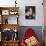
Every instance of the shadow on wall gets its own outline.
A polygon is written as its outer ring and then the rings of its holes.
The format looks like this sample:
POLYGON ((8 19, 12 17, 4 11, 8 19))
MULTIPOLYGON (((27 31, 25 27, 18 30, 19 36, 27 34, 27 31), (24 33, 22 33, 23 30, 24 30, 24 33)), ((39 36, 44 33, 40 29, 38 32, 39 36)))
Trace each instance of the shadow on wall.
POLYGON ((43 43, 43 35, 42 31, 43 33, 42 26, 22 26, 20 30, 19 35, 20 43, 22 39, 24 35, 24 34, 28 28, 32 28, 34 31, 35 32, 36 32, 38 38, 41 43, 43 43))

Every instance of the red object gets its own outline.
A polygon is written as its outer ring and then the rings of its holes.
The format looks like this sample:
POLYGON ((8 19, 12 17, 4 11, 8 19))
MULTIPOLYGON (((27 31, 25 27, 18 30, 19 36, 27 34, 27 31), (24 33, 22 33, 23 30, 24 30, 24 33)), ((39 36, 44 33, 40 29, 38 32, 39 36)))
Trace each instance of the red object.
MULTIPOLYGON (((28 30, 26 31, 21 43, 22 46, 26 46, 25 39, 29 39, 28 38, 33 36, 36 37, 37 36, 35 32, 34 32, 32 28, 28 28, 30 29, 26 29, 28 30)), ((34 46, 41 46, 39 42, 34 46)))

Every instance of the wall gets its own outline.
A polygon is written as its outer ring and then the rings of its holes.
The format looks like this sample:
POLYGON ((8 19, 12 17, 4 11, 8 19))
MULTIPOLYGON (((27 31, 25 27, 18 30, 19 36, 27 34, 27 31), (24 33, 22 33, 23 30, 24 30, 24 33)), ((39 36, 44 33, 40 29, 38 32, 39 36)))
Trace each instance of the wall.
POLYGON ((3 7, 11 7, 15 6, 15 5, 14 1, 16 0, 0 0, 0 6, 3 7))
MULTIPOLYGON (((17 6, 21 7, 19 9, 19 16, 20 14, 19 19, 19 24, 22 26, 43 26, 44 22, 43 24, 43 16, 44 18, 43 13, 43 9, 42 2, 44 1, 40 0, 17 0, 17 4, 18 2, 17 6), (34 20, 26 20, 25 17, 25 6, 35 6, 36 8, 36 13, 35 16, 36 14, 36 19, 34 20)), ((0 6, 5 7, 3 6, 7 7, 11 6, 15 6, 15 5, 14 1, 16 0, 12 1, 14 0, 8 0, 10 1, 6 0, 0 0, 0 6)))
POLYGON ((43 11, 42 0, 37 0, 39 1, 35 0, 26 0, 28 1, 24 0, 25 1, 22 0, 17 2, 21 2, 17 4, 20 4, 20 13, 19 24, 22 26, 43 26, 43 11), (35 6, 36 8, 36 19, 34 20, 26 20, 25 17, 25 6, 35 6), (21 19, 20 20, 20 18, 21 18, 21 19))

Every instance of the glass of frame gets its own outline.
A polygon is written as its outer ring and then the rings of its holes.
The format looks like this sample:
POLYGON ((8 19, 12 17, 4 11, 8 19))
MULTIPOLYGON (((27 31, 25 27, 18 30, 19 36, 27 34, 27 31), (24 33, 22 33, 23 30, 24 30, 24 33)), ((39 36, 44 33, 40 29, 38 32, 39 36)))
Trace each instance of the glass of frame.
POLYGON ((36 15, 35 17, 35 6, 26 6, 25 9, 25 19, 35 19, 36 15))

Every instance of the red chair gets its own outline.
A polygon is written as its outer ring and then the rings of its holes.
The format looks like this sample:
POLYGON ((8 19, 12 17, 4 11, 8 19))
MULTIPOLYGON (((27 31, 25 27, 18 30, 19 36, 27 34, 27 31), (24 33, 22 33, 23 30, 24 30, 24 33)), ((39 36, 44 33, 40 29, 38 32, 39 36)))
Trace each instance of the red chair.
MULTIPOLYGON (((34 29, 31 28, 27 29, 27 31, 25 33, 24 37, 22 39, 21 46, 27 46, 25 42, 25 40, 33 36, 37 39, 37 35, 36 34, 33 30, 34 29)), ((38 41, 36 45, 34 46, 41 46, 40 42, 37 40, 38 41)))

